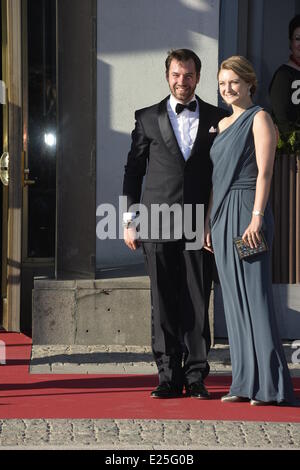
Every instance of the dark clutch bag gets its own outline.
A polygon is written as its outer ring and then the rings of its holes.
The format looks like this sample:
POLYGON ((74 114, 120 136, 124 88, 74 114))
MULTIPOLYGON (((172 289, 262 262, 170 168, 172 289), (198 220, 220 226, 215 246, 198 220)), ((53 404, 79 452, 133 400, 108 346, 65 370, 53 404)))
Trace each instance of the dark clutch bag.
POLYGON ((263 233, 261 231, 260 236, 261 236, 261 240, 260 244, 255 248, 252 248, 244 243, 242 237, 237 237, 233 239, 234 244, 238 254, 240 260, 251 257, 252 256, 260 254, 265 252, 268 251, 268 247, 263 233))

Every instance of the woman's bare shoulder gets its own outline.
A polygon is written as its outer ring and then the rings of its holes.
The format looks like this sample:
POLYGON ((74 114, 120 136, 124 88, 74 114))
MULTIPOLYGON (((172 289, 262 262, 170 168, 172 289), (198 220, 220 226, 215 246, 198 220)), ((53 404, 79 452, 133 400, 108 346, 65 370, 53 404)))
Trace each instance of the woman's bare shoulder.
POLYGON ((273 124, 273 121, 269 113, 263 109, 262 109, 255 114, 253 124, 259 126, 259 125, 268 124, 273 124))
POLYGON ((230 116, 226 117, 225 117, 220 120, 218 124, 218 132, 222 132, 229 124, 230 120, 230 116))

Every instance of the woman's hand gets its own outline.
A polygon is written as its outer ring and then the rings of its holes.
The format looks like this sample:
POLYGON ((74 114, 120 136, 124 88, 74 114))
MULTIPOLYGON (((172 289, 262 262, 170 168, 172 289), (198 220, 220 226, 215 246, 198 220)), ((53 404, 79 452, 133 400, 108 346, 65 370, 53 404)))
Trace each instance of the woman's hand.
POLYGON ((211 231, 210 227, 208 223, 205 223, 204 236, 204 248, 212 253, 214 253, 212 245, 211 235, 211 231))
POLYGON ((252 248, 256 248, 260 243, 261 241, 260 232, 262 225, 262 216, 258 215, 253 215, 252 219, 249 225, 246 229, 242 237, 243 241, 249 246, 252 248))

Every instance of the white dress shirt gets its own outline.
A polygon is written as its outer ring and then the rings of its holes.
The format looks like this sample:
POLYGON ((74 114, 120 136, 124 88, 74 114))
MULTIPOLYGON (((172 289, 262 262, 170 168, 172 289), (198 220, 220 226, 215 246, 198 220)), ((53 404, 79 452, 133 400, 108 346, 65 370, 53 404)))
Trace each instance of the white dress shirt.
POLYGON ((196 100, 197 106, 195 112, 185 109, 179 114, 176 114, 176 106, 178 102, 175 97, 171 94, 167 104, 167 109, 168 113, 174 133, 176 137, 179 147, 186 161, 189 158, 196 138, 199 124, 199 106, 198 102, 194 96, 189 102, 196 100))

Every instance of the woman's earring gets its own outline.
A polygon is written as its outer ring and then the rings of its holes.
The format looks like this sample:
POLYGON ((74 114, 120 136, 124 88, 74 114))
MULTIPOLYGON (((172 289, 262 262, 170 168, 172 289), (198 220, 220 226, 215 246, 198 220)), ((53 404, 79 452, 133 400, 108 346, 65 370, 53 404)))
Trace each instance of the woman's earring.
POLYGON ((248 91, 248 96, 251 96, 251 88, 249 88, 248 91))

